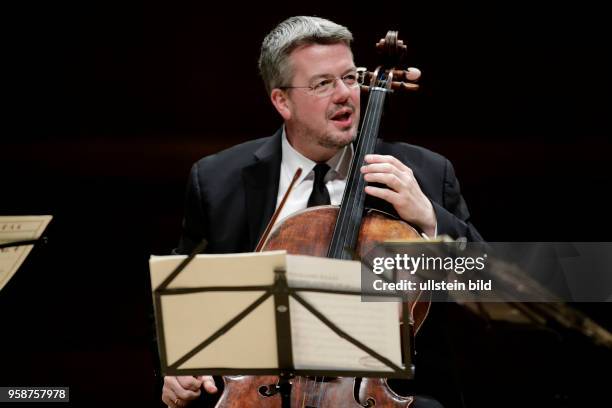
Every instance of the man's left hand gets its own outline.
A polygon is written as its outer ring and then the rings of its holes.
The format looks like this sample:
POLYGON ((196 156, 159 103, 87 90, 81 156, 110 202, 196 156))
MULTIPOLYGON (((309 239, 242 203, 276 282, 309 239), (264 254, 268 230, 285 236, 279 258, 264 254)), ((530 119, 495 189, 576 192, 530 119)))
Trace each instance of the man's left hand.
POLYGON ((436 216, 431 202, 423 193, 415 178, 411 169, 392 156, 371 154, 365 156, 366 165, 362 166, 361 171, 364 175, 365 180, 369 183, 380 183, 385 185, 389 188, 383 188, 366 185, 365 192, 370 195, 380 198, 392 204, 400 217, 404 220, 417 226, 430 237, 435 236, 436 216))

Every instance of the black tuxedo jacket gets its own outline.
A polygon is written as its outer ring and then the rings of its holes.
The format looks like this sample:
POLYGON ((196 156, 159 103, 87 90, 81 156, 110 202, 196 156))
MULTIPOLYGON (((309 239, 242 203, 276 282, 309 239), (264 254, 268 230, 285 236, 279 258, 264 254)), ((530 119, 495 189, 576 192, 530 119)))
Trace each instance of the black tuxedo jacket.
MULTIPOLYGON (((254 249, 275 209, 279 182, 281 158, 281 129, 272 136, 246 142, 200 160, 193 165, 186 193, 186 203, 182 233, 177 252, 187 254, 205 237, 208 241, 207 253, 221 253, 248 252, 254 249)), ((482 239, 469 220, 469 213, 465 202, 460 193, 460 188, 451 163, 444 157, 421 147, 403 143, 388 143, 379 141, 375 150, 377 154, 392 155, 411 168, 423 192, 432 202, 437 217, 438 234, 447 234, 453 238, 466 237, 469 241, 482 239)), ((384 201, 367 195, 366 207, 379 209, 397 215, 392 206, 384 201)))

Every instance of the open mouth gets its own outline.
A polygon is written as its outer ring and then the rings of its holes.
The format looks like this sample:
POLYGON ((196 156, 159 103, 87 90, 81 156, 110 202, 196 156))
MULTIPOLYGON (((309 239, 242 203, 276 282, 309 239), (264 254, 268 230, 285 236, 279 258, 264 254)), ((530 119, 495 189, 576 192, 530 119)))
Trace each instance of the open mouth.
POLYGON ((342 126, 346 126, 351 124, 352 120, 352 111, 349 109, 342 109, 340 110, 330 117, 330 121, 331 120, 342 126))
POLYGON ((343 113, 337 114, 332 117, 332 120, 343 121, 347 120, 351 115, 351 113, 349 112, 345 112, 343 113))

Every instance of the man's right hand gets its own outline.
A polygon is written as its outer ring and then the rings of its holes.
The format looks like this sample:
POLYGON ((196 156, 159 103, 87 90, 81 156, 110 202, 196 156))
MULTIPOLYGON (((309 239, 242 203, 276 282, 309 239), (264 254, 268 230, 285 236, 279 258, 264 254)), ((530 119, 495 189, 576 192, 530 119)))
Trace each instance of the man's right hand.
POLYGON ((186 406, 190 402, 196 399, 200 396, 202 387, 209 393, 216 393, 217 389, 212 376, 200 376, 196 377, 190 376, 165 376, 162 392, 162 400, 168 407, 173 408, 186 406))

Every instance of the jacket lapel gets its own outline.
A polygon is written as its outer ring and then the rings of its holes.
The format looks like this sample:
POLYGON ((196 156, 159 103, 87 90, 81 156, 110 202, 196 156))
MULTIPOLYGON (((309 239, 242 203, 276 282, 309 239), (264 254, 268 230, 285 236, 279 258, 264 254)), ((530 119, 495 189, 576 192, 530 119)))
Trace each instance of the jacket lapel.
POLYGON ((275 209, 277 197, 280 174, 280 168, 282 156, 281 143, 282 127, 254 153, 255 163, 244 168, 242 174, 246 197, 246 212, 248 219, 250 249, 254 249, 259 239, 271 217, 275 209))

